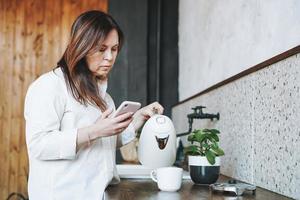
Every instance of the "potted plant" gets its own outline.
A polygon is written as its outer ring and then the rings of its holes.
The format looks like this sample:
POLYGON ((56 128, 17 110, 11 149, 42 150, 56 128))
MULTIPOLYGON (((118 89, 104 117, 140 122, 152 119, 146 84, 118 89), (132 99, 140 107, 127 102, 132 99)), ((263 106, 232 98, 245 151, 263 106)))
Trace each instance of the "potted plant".
POLYGON ((219 147, 219 136, 220 132, 216 129, 197 129, 192 132, 188 137, 188 141, 190 141, 192 145, 189 146, 184 149, 185 154, 188 155, 189 170, 192 181, 197 184, 211 184, 216 182, 219 176, 220 172, 220 156, 224 155, 224 151, 219 147))

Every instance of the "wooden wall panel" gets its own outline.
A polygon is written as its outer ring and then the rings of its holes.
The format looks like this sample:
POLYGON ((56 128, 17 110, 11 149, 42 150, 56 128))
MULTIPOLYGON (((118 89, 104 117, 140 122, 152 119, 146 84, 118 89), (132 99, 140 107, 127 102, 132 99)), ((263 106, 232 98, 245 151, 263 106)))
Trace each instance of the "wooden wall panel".
POLYGON ((67 43, 70 32, 71 24, 79 14, 87 10, 95 9, 107 11, 108 0, 8 0, 0 0, 0 199, 6 199, 9 194, 13 192, 18 192, 27 195, 28 160, 25 139, 25 125, 23 115, 23 110, 24 98, 28 87, 31 82, 43 73, 53 69, 63 53, 67 43))

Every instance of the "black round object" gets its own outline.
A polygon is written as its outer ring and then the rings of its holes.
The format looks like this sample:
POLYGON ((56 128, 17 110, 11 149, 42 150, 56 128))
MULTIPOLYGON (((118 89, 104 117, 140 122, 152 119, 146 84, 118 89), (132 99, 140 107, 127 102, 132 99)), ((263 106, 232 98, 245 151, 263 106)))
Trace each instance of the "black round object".
POLYGON ((191 178, 194 183, 199 184, 210 184, 215 183, 218 179, 220 172, 220 166, 196 166, 190 165, 189 168, 191 178))

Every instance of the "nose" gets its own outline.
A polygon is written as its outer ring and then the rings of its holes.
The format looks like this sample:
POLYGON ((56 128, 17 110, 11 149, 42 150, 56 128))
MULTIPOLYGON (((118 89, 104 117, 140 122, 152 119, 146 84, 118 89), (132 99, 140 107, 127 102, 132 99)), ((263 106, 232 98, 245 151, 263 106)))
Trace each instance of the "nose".
POLYGON ((111 61, 113 57, 112 52, 111 50, 106 50, 104 53, 104 60, 106 60, 111 61))

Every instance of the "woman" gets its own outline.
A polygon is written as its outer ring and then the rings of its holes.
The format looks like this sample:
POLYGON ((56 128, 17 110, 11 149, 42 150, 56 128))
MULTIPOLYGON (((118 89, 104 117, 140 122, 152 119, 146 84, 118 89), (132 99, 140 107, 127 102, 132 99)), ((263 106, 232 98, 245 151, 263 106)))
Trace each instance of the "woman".
POLYGON ((142 108, 135 113, 126 113, 113 118, 109 115, 116 109, 113 100, 106 92, 108 76, 123 43, 123 35, 119 27, 112 17, 100 11, 89 11, 80 15, 72 25, 71 36, 68 46, 56 69, 43 75, 31 84, 28 90, 25 101, 26 136, 29 158, 29 174, 28 191, 30 200, 65 200, 69 199, 76 200, 99 200, 103 198, 104 190, 112 180, 120 181, 116 172, 115 157, 116 147, 127 143, 135 138, 135 131, 141 127, 144 122, 156 112, 163 113, 163 107, 156 102, 142 108))

